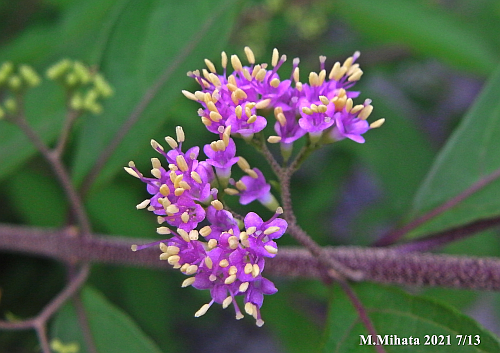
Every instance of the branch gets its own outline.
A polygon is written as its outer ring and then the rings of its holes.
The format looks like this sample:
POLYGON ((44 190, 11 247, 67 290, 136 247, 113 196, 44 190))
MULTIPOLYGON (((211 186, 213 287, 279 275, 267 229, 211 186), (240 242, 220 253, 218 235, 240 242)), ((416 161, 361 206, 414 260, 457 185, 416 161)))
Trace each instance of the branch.
MULTIPOLYGON (((323 250, 334 260, 351 269, 362 273, 364 280, 379 283, 413 285, 422 286, 426 285, 479 290, 500 290, 500 259, 428 254, 429 253, 401 252, 395 248, 327 247, 323 250)), ((70 229, 58 230, 8 225, 0 225, 0 250, 20 252, 38 256, 43 256, 66 262, 96 262, 110 264, 136 266, 165 269, 171 268, 166 262, 159 260, 159 250, 151 248, 131 253, 130 246, 134 243, 148 243, 151 239, 137 239, 100 235, 87 238, 76 237, 70 229)), ((327 275, 323 265, 305 249, 294 247, 280 247, 280 251, 276 257, 267 261, 265 272, 271 275, 292 278, 302 277, 323 279, 327 275)))

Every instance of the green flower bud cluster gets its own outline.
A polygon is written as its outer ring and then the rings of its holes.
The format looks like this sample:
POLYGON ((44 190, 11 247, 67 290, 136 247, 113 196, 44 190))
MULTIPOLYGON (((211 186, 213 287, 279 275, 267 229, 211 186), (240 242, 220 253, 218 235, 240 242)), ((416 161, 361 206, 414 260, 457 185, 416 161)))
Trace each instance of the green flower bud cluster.
POLYGON ((67 91, 69 95, 69 103, 72 109, 79 111, 88 111, 94 114, 98 114, 102 112, 102 106, 99 102, 100 99, 109 97, 113 94, 113 90, 102 75, 93 71, 82 63, 78 61, 72 61, 68 59, 64 59, 47 69, 47 77, 61 84, 67 91))
POLYGON ((16 68, 12 62, 4 62, 0 67, 0 93, 6 97, 0 104, 0 119, 4 118, 7 114, 14 114, 17 110, 17 103, 15 97, 23 94, 28 89, 39 85, 41 81, 40 77, 32 67, 27 65, 20 65, 16 68))

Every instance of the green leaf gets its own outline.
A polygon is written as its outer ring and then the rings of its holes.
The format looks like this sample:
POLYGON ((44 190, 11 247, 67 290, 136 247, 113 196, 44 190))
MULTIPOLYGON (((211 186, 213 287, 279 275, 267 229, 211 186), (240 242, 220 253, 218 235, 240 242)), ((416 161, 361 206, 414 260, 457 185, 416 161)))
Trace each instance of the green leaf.
MULTIPOLYGON (((87 286, 82 289, 81 295, 82 301, 85 308, 91 332, 98 352, 117 353, 161 353, 160 349, 145 335, 129 316, 109 302, 100 292, 87 286)), ((59 339, 63 344, 78 343, 80 347, 80 353, 86 352, 85 345, 76 314, 75 309, 71 303, 67 303, 57 314, 52 325, 51 332, 51 336, 52 340, 59 339)))
POLYGON ((370 38, 385 42, 395 42, 427 56, 439 58, 446 62, 461 68, 483 74, 488 74, 494 69, 498 56, 492 48, 492 44, 485 41, 481 33, 476 33, 474 27, 468 22, 460 21, 442 8, 430 2, 406 0, 350 0, 337 2, 338 8, 345 17, 358 29, 362 31, 370 38))
MULTIPOLYGON (((500 341, 491 333, 482 327, 478 323, 451 307, 423 297, 413 296, 399 289, 367 283, 362 283, 353 286, 378 334, 383 336, 390 335, 398 336, 403 344, 403 338, 413 337, 413 345, 383 345, 387 353, 399 352, 500 352, 500 341), (480 339, 480 345, 462 345, 458 348, 458 340, 456 335, 472 335, 472 344, 478 334, 480 339), (443 335, 445 344, 449 335, 449 345, 425 345, 427 335, 436 335, 440 342, 439 335, 443 335), (418 337, 419 345, 415 344, 418 337)), ((345 294, 336 286, 332 297, 329 315, 329 323, 326 328, 323 352, 375 352, 374 346, 366 345, 361 345, 361 335, 366 338, 369 333, 359 319, 356 311, 345 294)), ((430 336, 428 342, 433 343, 430 336)))
MULTIPOLYGON (((186 72, 203 66, 203 58, 216 56, 222 50, 235 17, 238 0, 208 2, 200 0, 188 2, 150 0, 138 2, 131 2, 124 8, 116 22, 103 50, 100 66, 104 74, 115 90, 115 94, 105 105, 104 115, 87 119, 79 138, 74 167, 74 179, 79 183, 95 164, 100 154, 107 146, 140 102, 148 101, 147 107, 105 166, 99 178, 99 183, 108 180, 121 170, 127 162, 135 157, 140 150, 148 147, 150 139, 162 125, 170 121, 169 107, 182 95, 181 90, 193 81, 186 77, 186 72), (153 95, 150 90, 158 81, 160 77, 168 78, 160 80, 161 88, 153 95)), ((186 123, 200 123, 195 110, 185 112, 186 123)), ((173 125, 170 131, 165 131, 165 135, 173 134, 173 125)))
POLYGON ((469 196, 459 202, 452 208, 418 227, 411 235, 416 236, 462 225, 479 219, 493 217, 500 214, 500 180, 499 176, 500 164, 500 141, 498 137, 500 133, 500 102, 497 95, 500 90, 500 69, 494 73, 475 102, 438 155, 431 169, 416 195, 413 206, 413 216, 419 216, 435 208, 473 188, 483 185, 469 196))

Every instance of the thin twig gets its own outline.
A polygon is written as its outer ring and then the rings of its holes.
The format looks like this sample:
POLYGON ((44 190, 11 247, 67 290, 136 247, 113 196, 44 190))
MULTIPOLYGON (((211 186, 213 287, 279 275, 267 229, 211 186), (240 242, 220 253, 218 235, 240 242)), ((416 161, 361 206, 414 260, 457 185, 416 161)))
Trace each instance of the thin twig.
POLYGON ((37 133, 30 126, 27 121, 23 111, 20 111, 18 115, 12 119, 12 122, 18 126, 47 161, 51 167, 65 193, 72 210, 76 217, 81 233, 85 236, 91 233, 91 227, 81 199, 74 188, 69 175, 65 167, 60 160, 60 156, 50 150, 37 133))
POLYGON ((83 305, 80 293, 77 293, 72 299, 73 304, 75 308, 77 314, 78 320, 86 345, 87 352, 92 353, 98 353, 92 334, 89 324, 88 319, 84 305, 83 305))
POLYGON ((444 203, 412 221, 401 228, 392 231, 385 235, 375 242, 374 246, 385 246, 393 244, 403 237, 407 233, 433 218, 452 208, 473 194, 497 179, 500 178, 500 167, 490 174, 480 179, 462 192, 444 203))
POLYGON ((59 158, 61 158, 65 148, 73 125, 76 120, 80 114, 79 111, 72 109, 67 103, 67 112, 63 126, 59 135, 58 141, 56 146, 52 152, 59 158))

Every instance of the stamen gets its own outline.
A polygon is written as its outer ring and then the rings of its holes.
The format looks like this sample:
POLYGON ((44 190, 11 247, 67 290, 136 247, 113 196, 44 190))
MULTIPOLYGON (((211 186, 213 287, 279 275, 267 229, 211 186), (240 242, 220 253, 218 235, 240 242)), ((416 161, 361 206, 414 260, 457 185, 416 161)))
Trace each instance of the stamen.
POLYGON ((256 227, 254 226, 250 226, 252 227, 247 228, 247 234, 251 235, 252 234, 256 231, 256 227))
POLYGON ((210 239, 208 242, 208 248, 209 250, 214 249, 217 245, 217 240, 213 239, 210 239))
POLYGON ((191 187, 186 181, 182 180, 181 182, 180 180, 179 186, 185 190, 191 190, 191 187))
POLYGON ((274 226, 270 226, 272 227, 268 227, 264 232, 265 235, 269 235, 274 233, 280 230, 280 227, 274 226))
POLYGON ((178 144, 172 137, 168 136, 164 138, 167 143, 171 148, 172 149, 176 149, 178 146, 178 144))
POLYGON ((177 155, 176 158, 177 165, 182 172, 186 172, 189 169, 187 164, 184 158, 185 157, 181 155, 177 155))
POLYGON ((212 259, 208 256, 206 256, 204 260, 206 266, 210 269, 214 268, 213 267, 213 263, 212 259))
POLYGON ((259 266, 257 265, 259 264, 253 264, 252 275, 254 278, 258 276, 259 275, 261 271, 259 266))
POLYGON ((170 215, 172 215, 179 212, 179 208, 174 204, 169 205, 166 209, 166 212, 170 215))
POLYGON ((161 177, 161 171, 159 169, 155 168, 154 167, 151 171, 151 173, 155 178, 160 179, 161 177))
POLYGON ((268 98, 268 99, 263 100, 257 103, 255 106, 256 109, 264 109, 268 107, 271 102, 271 99, 268 98))
POLYGON ((278 78, 275 78, 270 81, 270 85, 275 88, 279 87, 280 81, 278 78))
POLYGON ((129 174, 132 176, 140 179, 140 177, 137 173, 136 171, 131 168, 127 167, 124 167, 124 170, 129 174))
POLYGON ((260 82, 261 82, 265 79, 267 72, 264 68, 263 68, 259 70, 255 76, 255 79, 260 82))
POLYGON ((182 127, 180 126, 176 126, 176 133, 177 141, 180 143, 185 141, 185 135, 182 127))
POLYGON ((145 199, 147 200, 142 201, 140 204, 136 205, 136 209, 142 209, 146 208, 149 204, 150 203, 150 199, 145 199))
POLYGON ((365 120, 369 117, 373 110, 373 106, 371 105, 366 105, 368 106, 364 107, 358 116, 359 119, 365 120))
POLYGON ((221 64, 223 69, 225 70, 227 66, 227 55, 223 50, 221 53, 221 64))
POLYGON ((199 236, 199 232, 195 229, 194 229, 189 232, 189 236, 190 240, 198 240, 199 236))
POLYGON ((177 187, 174 191, 174 195, 176 196, 180 196, 184 193, 185 189, 180 187, 178 189, 177 187))
POLYGON ((216 73, 216 70, 214 64, 208 59, 204 59, 204 61, 207 67, 210 71, 212 73, 216 73))
POLYGON ((254 179, 257 179, 258 178, 258 174, 252 169, 245 169, 244 172, 246 173, 254 179))
POLYGON ((232 303, 233 299, 231 296, 227 296, 229 297, 225 298, 222 304, 222 308, 224 309, 226 308, 232 303))
POLYGON ((239 291, 243 293, 243 292, 247 292, 245 291, 247 290, 249 286, 249 282, 244 282, 242 283, 241 283, 239 287, 239 291))
POLYGON ((279 143, 281 141, 281 137, 279 136, 269 136, 267 140, 270 143, 279 143))
POLYGON ((223 205, 221 201, 217 200, 213 200, 211 203, 212 206, 218 211, 222 210, 223 209, 223 205))
POLYGON ((235 282, 237 278, 237 276, 233 274, 233 275, 228 276, 225 280, 224 283, 227 285, 231 284, 235 282))
POLYGON ((219 78, 214 73, 210 73, 208 76, 209 81, 216 87, 218 88, 221 87, 221 83, 219 78))
POLYGON ((243 67, 242 66, 241 62, 238 56, 236 55, 231 55, 231 63, 235 71, 241 71, 243 67))
POLYGON ((220 261, 219 264, 220 267, 224 268, 230 265, 229 264, 229 263, 227 259, 224 259, 220 261))
POLYGON ((195 277, 191 277, 186 279, 182 282, 182 283, 181 287, 183 288, 187 287, 191 285, 195 282, 195 277))
POLYGON ((190 242, 189 234, 184 230, 180 228, 177 228, 177 233, 181 236, 184 241, 189 242, 190 242))
POLYGON ((235 185, 238 190, 243 191, 247 189, 247 188, 243 181, 241 180, 239 180, 235 185))
POLYGON ((202 182, 202 180, 200 176, 196 171, 192 171, 190 174, 191 177, 196 183, 201 184, 202 182))
POLYGON ((265 245, 264 248, 271 254, 275 254, 273 255, 277 254, 278 250, 278 249, 270 245, 265 245))
POLYGON ((198 101, 198 98, 197 100, 196 95, 186 90, 182 90, 183 95, 187 98, 194 101, 198 101))
POLYGON ((229 188, 225 188, 224 191, 226 194, 234 196, 234 195, 238 195, 239 193, 239 191, 235 189, 229 188))
POLYGON ((157 233, 163 235, 171 234, 171 230, 167 227, 158 227, 157 229, 157 233))
POLYGON ((275 48, 273 49, 272 60, 271 64, 274 68, 277 64, 279 59, 279 53, 277 49, 275 48))
POLYGON ((251 117, 247 119, 247 123, 250 124, 254 123, 257 119, 257 115, 252 115, 251 117))
POLYGON ((354 73, 349 76, 348 80, 349 82, 358 81, 361 77, 363 75, 363 71, 360 69, 359 69, 354 72, 354 73))
POLYGON ((188 212, 186 211, 181 215, 181 219, 183 223, 188 223, 190 218, 188 212))
POLYGON ((204 304, 194 315, 195 317, 199 317, 203 315, 207 312, 211 305, 212 304, 204 304))
POLYGON ((370 127, 371 129, 378 128, 384 124, 385 120, 383 117, 382 119, 380 119, 370 124, 370 127))
POLYGON ((244 268, 244 273, 246 274, 250 274, 252 272, 253 268, 252 264, 251 263, 247 263, 244 268))
POLYGON ((151 143, 152 148, 159 152, 160 151, 164 151, 164 149, 158 142, 153 139, 152 138, 151 143))
POLYGON ((205 237, 211 234, 212 230, 210 226, 207 225, 200 229, 199 233, 204 237, 205 237))
POLYGON ((246 46, 244 49, 248 62, 253 65, 254 63, 255 65, 255 57, 253 52, 250 47, 246 46))

